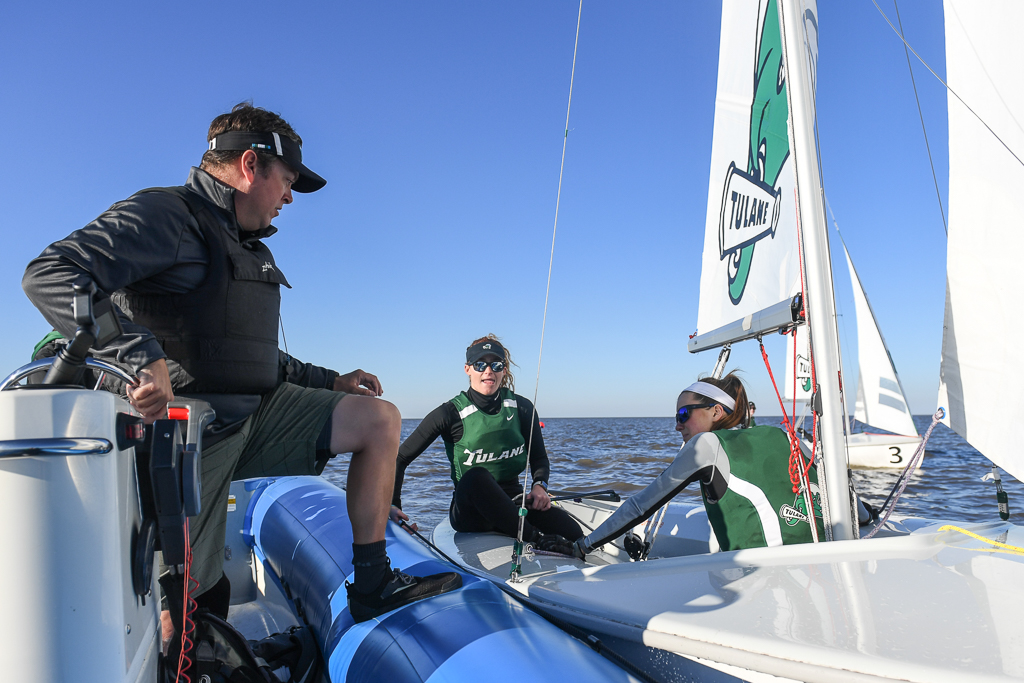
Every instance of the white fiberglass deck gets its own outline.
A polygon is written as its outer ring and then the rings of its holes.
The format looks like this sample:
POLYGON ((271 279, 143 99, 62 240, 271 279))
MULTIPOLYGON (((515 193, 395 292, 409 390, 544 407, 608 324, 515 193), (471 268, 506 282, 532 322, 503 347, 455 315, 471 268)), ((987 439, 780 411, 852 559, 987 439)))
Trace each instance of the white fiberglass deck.
MULTIPOLYGON (((570 558, 536 557, 523 563, 524 582, 511 585, 537 607, 588 631, 678 654, 799 680, 841 681, 896 680, 920 681, 1009 680, 1024 678, 1024 556, 984 551, 994 547, 955 531, 937 531, 937 526, 925 526, 905 536, 691 555, 624 563, 622 554, 595 554, 591 565, 570 558)), ((435 543, 469 568, 503 582, 507 579, 512 540, 493 534, 455 534, 445 524, 435 532, 435 543)), ((1010 524, 969 525, 970 530, 991 540, 1024 547, 1024 530, 1010 524)), ((683 530, 671 520, 684 520, 688 532, 698 531, 707 519, 691 508, 688 516, 679 509, 667 521, 662 534, 683 530)))

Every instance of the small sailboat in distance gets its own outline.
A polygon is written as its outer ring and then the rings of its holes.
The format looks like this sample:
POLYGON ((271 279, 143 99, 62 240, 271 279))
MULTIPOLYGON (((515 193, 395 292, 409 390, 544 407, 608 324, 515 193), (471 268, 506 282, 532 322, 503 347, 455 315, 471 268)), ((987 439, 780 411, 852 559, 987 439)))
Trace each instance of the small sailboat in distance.
MULTIPOLYGON (((854 295, 857 325, 859 378, 854 417, 857 422, 884 432, 851 430, 847 435, 849 466, 856 469, 904 468, 922 440, 916 428, 898 375, 878 324, 844 241, 843 245, 854 295)), ((781 389, 785 406, 790 406, 795 401, 805 406, 812 398, 810 342, 807 327, 803 324, 787 335, 786 380, 781 389)), ((802 416, 797 419, 798 427, 803 423, 802 416)))
POLYGON ((889 434, 866 431, 849 433, 847 443, 850 467, 856 468, 903 468, 922 440, 913 422, 910 409, 888 348, 844 241, 844 249, 854 295, 857 324, 859 377, 854 416, 857 422, 893 433, 889 434))

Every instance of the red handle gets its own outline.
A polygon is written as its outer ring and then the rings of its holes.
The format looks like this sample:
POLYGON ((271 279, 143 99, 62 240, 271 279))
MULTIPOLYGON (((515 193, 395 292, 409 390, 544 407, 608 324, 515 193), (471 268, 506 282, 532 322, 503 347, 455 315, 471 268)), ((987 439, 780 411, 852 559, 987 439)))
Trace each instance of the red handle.
POLYGON ((168 409, 168 417, 171 419, 188 421, 189 417, 189 409, 186 407, 173 407, 168 409))

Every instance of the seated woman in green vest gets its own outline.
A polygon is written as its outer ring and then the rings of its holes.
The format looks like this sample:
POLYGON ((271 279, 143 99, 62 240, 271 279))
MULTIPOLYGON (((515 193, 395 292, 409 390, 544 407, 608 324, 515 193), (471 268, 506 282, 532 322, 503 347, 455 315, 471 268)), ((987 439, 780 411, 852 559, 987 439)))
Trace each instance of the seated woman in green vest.
MULTIPOLYGON (((745 390, 738 377, 731 373, 721 379, 707 378, 694 383, 680 394, 676 407, 676 430, 682 434, 684 445, 672 463, 646 488, 623 502, 618 510, 589 535, 574 543, 574 553, 579 557, 624 534, 649 518, 686 486, 699 481, 706 510, 720 549, 724 551, 747 548, 811 542, 812 534, 803 496, 794 492, 789 473, 790 442, 785 432, 777 427, 744 427, 749 408, 745 390)), ((811 468, 809 474, 815 517, 819 538, 824 538, 815 469, 811 468)))
POLYGON ((396 522, 409 519, 402 510, 401 493, 407 466, 441 435, 444 443, 455 488, 449 514, 452 527, 459 532, 496 531, 514 538, 518 533, 518 505, 512 499, 523 492, 519 477, 529 462, 533 486, 528 495, 523 539, 541 549, 570 553, 572 541, 582 536, 582 528, 563 510, 552 506, 547 491, 549 464, 539 421, 531 401, 515 393, 509 353, 492 334, 474 341, 467 349, 465 369, 470 381, 469 388, 432 411, 400 446, 390 519, 396 522))

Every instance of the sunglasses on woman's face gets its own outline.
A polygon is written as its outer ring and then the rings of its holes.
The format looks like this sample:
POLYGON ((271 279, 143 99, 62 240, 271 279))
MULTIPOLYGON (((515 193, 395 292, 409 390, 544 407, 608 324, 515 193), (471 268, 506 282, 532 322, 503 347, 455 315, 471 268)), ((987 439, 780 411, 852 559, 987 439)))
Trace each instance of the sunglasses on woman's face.
POLYGON ((714 406, 694 404, 681 406, 677 411, 676 420, 678 424, 684 424, 693 414, 696 409, 711 408, 714 406))
POLYGON ((502 372, 505 368, 505 363, 502 361, 495 361, 489 363, 485 361, 478 361, 469 365, 478 372, 484 372, 489 366, 493 372, 497 373, 502 372))

